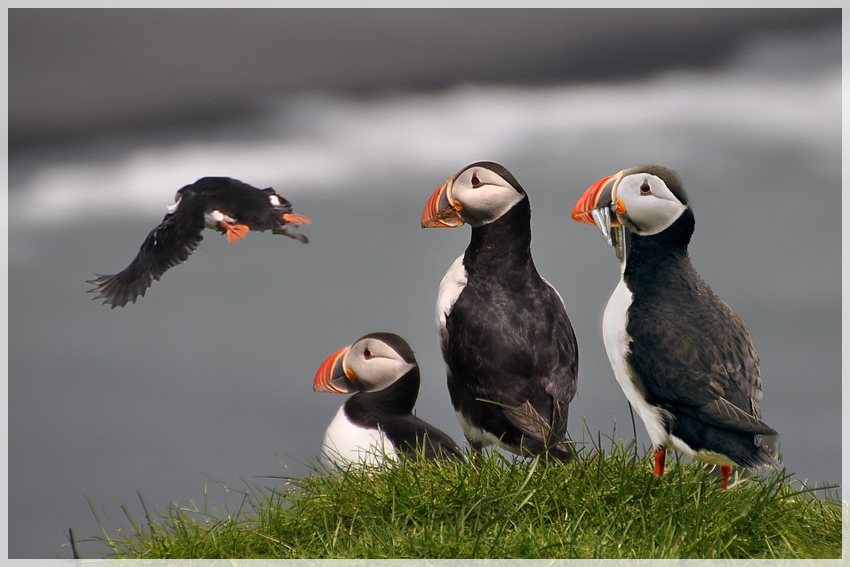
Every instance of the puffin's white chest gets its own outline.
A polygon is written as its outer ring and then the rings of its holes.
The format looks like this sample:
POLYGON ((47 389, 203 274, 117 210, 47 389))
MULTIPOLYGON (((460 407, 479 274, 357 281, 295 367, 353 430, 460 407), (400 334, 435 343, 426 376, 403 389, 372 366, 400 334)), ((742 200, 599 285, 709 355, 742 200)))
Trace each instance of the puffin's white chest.
POLYGON ((436 311, 436 324, 441 342, 442 344, 447 340, 446 319, 457 299, 467 284, 467 274, 463 262, 463 254, 452 263, 440 284, 437 298, 436 311))
POLYGON ((373 466, 379 464, 386 458, 396 459, 396 452, 393 445, 382 432, 376 429, 365 429, 351 422, 346 415, 343 406, 339 410, 327 429, 323 440, 320 461, 324 466, 332 469, 335 465, 344 467, 351 463, 362 464, 373 466))
POLYGON ((215 209, 214 210, 208 211, 204 213, 204 220, 206 228, 214 229, 218 229, 219 223, 223 221, 230 224, 236 223, 235 219, 219 210, 215 209))
POLYGON ((661 418, 660 409, 647 403, 644 396, 642 384, 627 361, 630 341, 626 328, 628 321, 628 310, 633 297, 622 278, 609 300, 603 315, 603 340, 609 360, 618 383, 629 401, 644 423, 653 446, 658 447, 665 446, 669 439, 661 418))

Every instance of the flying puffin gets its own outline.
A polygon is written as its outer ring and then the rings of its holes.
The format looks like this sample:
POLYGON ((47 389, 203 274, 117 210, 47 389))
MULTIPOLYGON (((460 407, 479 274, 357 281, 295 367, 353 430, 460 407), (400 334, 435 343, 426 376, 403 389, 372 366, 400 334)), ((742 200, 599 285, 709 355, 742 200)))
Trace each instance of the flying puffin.
POLYGON ((386 457, 395 458, 399 453, 414 457, 420 449, 427 458, 463 458, 462 452, 449 436, 412 414, 418 396, 420 383, 420 370, 411 348, 403 338, 391 333, 379 332, 365 335, 352 344, 330 355, 318 368, 313 385, 314 391, 346 394, 354 393, 341 407, 325 433, 320 460, 325 467, 344 466, 351 463, 378 464, 386 457))
POLYGON ((88 292, 99 294, 92 299, 104 298, 103 304, 122 307, 139 296, 143 296, 153 280, 158 280, 166 270, 187 260, 191 252, 196 249, 203 237, 202 232, 205 227, 223 232, 231 243, 241 240, 250 231, 263 231, 271 229, 274 234, 283 234, 307 244, 308 239, 297 232, 297 225, 310 223, 310 218, 292 213, 291 203, 270 188, 260 189, 229 177, 205 177, 178 190, 175 196, 175 203, 167 208, 167 213, 160 224, 150 232, 140 247, 138 254, 128 267, 115 275, 97 275, 96 279, 86 282, 97 286, 88 292))
POLYGON ((577 389, 578 346, 560 294, 536 271, 531 252, 530 204, 526 192, 507 169, 496 163, 484 161, 470 164, 448 180, 432 194, 422 214, 422 228, 450 228, 471 224, 471 240, 465 252, 451 265, 439 287, 436 310, 436 323, 446 368, 449 395, 468 442, 477 452, 489 445, 497 445, 521 456, 547 454, 568 462, 574 452, 566 440, 568 409, 577 389))
POLYGON ((606 307, 603 318, 603 339, 612 369, 624 393, 644 423, 654 448, 654 474, 663 475, 667 447, 701 462, 721 465, 722 487, 726 489, 733 465, 751 468, 777 465, 762 437, 777 434, 761 418, 759 404, 763 394, 759 360, 748 330, 740 316, 716 295, 692 266, 687 250, 694 228, 694 215, 680 178, 672 170, 656 165, 639 165, 597 181, 581 196, 572 213, 573 220, 597 225, 610 244, 616 245, 621 262, 621 278, 606 307), (626 230, 631 240, 627 251, 625 244, 626 230))

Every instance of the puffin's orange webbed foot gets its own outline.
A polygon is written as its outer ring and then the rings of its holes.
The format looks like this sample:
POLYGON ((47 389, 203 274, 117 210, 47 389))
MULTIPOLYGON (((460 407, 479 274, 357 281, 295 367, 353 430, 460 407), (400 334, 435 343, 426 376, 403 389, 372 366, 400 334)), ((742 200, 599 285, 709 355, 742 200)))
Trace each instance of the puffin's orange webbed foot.
POLYGON ((665 447, 654 451, 654 471, 653 471, 656 476, 663 476, 665 468, 666 451, 665 447))
POLYGON ((722 485, 721 490, 727 490, 729 481, 731 477, 732 470, 732 466, 725 465, 721 465, 721 471, 722 485))
POLYGON ((219 222, 220 227, 224 230, 229 243, 231 243, 242 240, 251 229, 245 224, 236 224, 232 225, 223 220, 219 222))

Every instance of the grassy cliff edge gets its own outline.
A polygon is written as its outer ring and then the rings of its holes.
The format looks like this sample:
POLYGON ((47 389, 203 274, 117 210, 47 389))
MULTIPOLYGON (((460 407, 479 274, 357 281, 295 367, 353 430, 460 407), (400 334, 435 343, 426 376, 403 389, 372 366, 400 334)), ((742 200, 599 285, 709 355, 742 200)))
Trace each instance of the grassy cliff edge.
POLYGON ((675 459, 662 479, 651 475, 651 453, 639 457, 633 447, 617 443, 607 452, 594 447, 568 465, 551 465, 539 460, 509 459, 496 452, 470 463, 403 460, 373 469, 356 468, 284 479, 275 487, 250 486, 238 494, 236 511, 217 512, 173 505, 156 519, 147 512, 143 521, 129 517, 134 529, 111 536, 106 529, 97 540, 109 557, 154 559, 171 558, 646 558, 841 558, 842 506, 836 489, 809 487, 776 470, 736 480, 727 492, 719 490, 719 481, 708 467, 675 459))

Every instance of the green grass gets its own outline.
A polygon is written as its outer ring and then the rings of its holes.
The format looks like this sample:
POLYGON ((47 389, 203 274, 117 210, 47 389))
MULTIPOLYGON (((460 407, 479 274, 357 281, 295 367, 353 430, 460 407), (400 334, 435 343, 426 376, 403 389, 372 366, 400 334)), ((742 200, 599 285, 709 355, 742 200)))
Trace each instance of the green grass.
POLYGON ((146 509, 144 522, 130 517, 132 530, 96 538, 108 557, 156 559, 161 558, 840 558, 842 506, 835 489, 812 488, 784 477, 781 470, 737 480, 727 491, 720 491, 718 478, 703 465, 669 459, 666 475, 658 479, 651 474, 651 453, 638 458, 633 447, 617 443, 608 451, 591 448, 569 465, 550 465, 537 460, 509 459, 496 452, 469 463, 407 460, 369 470, 353 468, 333 474, 313 473, 300 478, 280 479, 272 489, 251 485, 237 492, 224 486, 232 505, 223 511, 173 505, 156 519, 146 509))

